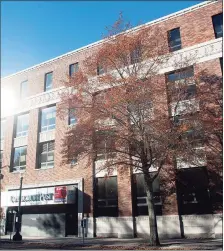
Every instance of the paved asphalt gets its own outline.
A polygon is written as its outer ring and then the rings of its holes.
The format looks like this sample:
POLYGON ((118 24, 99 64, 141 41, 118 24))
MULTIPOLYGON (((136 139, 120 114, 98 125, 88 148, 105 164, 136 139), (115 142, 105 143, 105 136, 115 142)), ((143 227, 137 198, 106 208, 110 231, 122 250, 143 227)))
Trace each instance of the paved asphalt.
MULTIPOLYGON (((101 250, 99 249, 107 250, 114 249, 118 250, 120 249, 137 250, 141 249, 146 250, 152 249, 147 244, 147 240, 138 238, 132 239, 126 239, 104 238, 91 238, 85 239, 85 244, 83 245, 81 238, 64 238, 34 239, 30 239, 24 238, 22 242, 14 242, 9 240, 9 238, 2 237, 0 240, 0 250, 40 250, 38 251, 47 250, 101 250)), ((166 250, 176 250, 180 249, 189 250, 222 250, 223 244, 223 239, 172 239, 170 240, 162 240, 161 245, 159 249, 166 250)))

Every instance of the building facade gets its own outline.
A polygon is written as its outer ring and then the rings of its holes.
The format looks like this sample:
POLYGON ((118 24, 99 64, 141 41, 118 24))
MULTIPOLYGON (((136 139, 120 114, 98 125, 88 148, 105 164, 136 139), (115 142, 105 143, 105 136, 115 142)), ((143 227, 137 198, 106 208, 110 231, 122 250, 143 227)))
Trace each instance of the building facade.
MULTIPOLYGON (((19 200, 20 174, 23 173, 22 195, 21 200, 22 226, 21 231, 23 236, 82 236, 81 219, 87 217, 86 236, 91 237, 139 237, 149 235, 146 198, 141 174, 129 171, 121 172, 117 169, 110 173, 103 171, 95 173, 92 166, 86 167, 85 160, 77 161, 72 161, 70 165, 61 165, 61 141, 68 127, 76 123, 76 118, 68 115, 67 120, 61 118, 58 113, 58 108, 60 104, 60 94, 65 91, 69 91, 62 86, 62 81, 81 67, 83 61, 93 50, 101 45, 102 40, 1 79, 2 106, 1 119, 1 160, 3 177, 1 181, 1 206, 4 212, 1 227, 2 234, 8 234, 14 231, 14 223, 19 200), (106 174, 109 178, 105 179, 106 174)), ((178 58, 190 55, 195 55, 197 63, 194 67, 192 75, 204 69, 222 77, 222 3, 218 1, 208 1, 151 22, 146 24, 167 34, 167 51, 172 54, 172 58, 159 72, 165 86, 167 77, 171 79, 175 77, 173 73, 177 70, 181 70, 174 63, 178 58)), ((222 235, 222 208, 215 205, 206 192, 202 200, 197 196, 198 190, 209 191, 209 176, 206 170, 206 164, 202 163, 199 167, 182 166, 178 168, 184 170, 186 179, 190 180, 193 184, 204 184, 191 194, 191 199, 185 200, 180 195, 181 184, 176 183, 176 190, 164 200, 160 200, 160 181, 156 180, 154 187, 159 236, 163 238, 198 237, 216 237, 222 235)), ((100 166, 104 160, 100 158, 95 163, 96 167, 100 166)), ((142 29, 140 25, 133 30, 142 29)))

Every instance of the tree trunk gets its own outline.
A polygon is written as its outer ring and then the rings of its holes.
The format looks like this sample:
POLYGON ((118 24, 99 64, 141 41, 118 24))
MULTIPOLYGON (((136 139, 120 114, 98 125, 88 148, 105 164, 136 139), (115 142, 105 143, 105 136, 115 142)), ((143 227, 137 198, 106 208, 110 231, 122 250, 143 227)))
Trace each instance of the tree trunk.
POLYGON ((150 236, 149 241, 151 246, 155 246, 160 245, 158 234, 157 222, 156 217, 154 205, 153 190, 152 183, 148 173, 144 175, 145 184, 147 197, 148 211, 149 218, 150 236))

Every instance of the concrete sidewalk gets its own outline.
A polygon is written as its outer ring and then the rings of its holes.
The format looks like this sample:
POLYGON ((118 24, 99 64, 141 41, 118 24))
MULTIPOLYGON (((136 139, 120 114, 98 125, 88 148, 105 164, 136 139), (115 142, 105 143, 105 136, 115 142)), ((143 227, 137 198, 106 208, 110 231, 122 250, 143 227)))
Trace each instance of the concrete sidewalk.
POLYGON ((191 250, 222 250, 222 239, 181 239, 161 240, 161 246, 156 248, 151 248, 148 244, 146 239, 137 238, 133 239, 102 238, 86 238, 83 245, 82 239, 74 237, 56 238, 46 238, 42 239, 38 238, 31 238, 33 239, 24 238, 22 242, 14 242, 9 240, 8 238, 2 237, 0 240, 0 250, 17 250, 21 249, 25 250, 36 250, 45 249, 58 250, 56 249, 65 250, 77 249, 92 250, 106 249, 108 250, 112 249, 135 250, 148 250, 153 249, 176 250, 180 249, 191 250))

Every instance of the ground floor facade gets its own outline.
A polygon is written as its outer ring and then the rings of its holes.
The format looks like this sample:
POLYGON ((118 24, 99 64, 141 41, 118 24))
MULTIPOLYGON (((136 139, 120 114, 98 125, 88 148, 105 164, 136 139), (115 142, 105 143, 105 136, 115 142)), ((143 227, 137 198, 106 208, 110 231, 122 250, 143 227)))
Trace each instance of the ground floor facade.
MULTIPOLYGON (((96 187, 92 190, 93 194, 87 194, 85 187, 89 187, 84 178, 34 185, 24 185, 22 190, 21 203, 21 211, 22 217, 21 232, 24 237, 53 237, 76 236, 81 237, 83 233, 81 222, 82 218, 86 218, 86 227, 84 231, 86 237, 102 237, 131 238, 140 237, 147 238, 150 234, 145 195, 142 185, 141 175, 137 173, 130 175, 116 171, 112 171, 109 176, 105 176, 105 173, 99 172, 94 179, 96 187), (127 187, 127 176, 131 181, 131 185, 127 187)), ((166 201, 160 193, 159 182, 154 184, 155 194, 155 207, 156 211, 159 236, 161 239, 186 237, 187 238, 219 238, 222 234, 222 225, 223 219, 221 214, 217 212, 212 212, 207 201, 208 200, 203 189, 188 191, 190 198, 186 197, 186 191, 173 194, 166 201), (185 198, 182 202, 178 200, 178 196, 185 198)), ((5 191, 1 193, 1 206, 4 211, 4 217, 1 223, 1 235, 14 235, 19 199, 19 188, 7 187, 5 191)))

